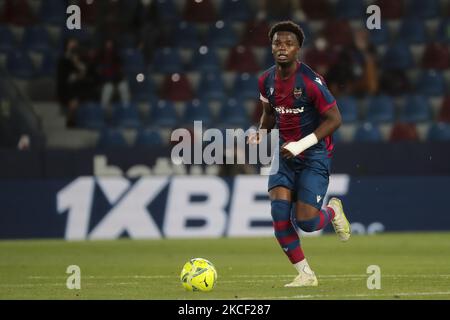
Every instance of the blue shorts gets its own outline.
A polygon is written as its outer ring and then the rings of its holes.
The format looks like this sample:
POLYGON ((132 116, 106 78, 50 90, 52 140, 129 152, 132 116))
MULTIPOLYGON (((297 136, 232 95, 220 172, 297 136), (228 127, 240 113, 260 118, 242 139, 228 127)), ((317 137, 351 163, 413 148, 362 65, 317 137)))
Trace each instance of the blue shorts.
POLYGON ((320 210, 323 204, 323 200, 326 194, 328 188, 331 165, 331 159, 325 155, 321 154, 316 156, 303 159, 297 157, 292 159, 286 159, 280 156, 273 160, 279 162, 278 170, 274 172, 269 176, 268 187, 269 191, 275 187, 282 186, 287 188, 294 192, 293 197, 320 210))

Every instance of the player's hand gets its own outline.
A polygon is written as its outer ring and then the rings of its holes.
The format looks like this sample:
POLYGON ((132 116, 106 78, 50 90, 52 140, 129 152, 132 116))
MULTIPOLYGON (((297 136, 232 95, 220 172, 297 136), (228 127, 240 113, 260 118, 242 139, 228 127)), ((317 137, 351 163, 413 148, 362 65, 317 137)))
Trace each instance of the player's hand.
POLYGON ((259 132, 253 132, 249 134, 247 142, 249 144, 259 144, 261 141, 261 136, 259 132))
POLYGON ((283 157, 287 159, 290 159, 294 157, 294 155, 288 150, 284 148, 288 143, 286 142, 281 146, 280 151, 280 152, 282 156, 283 157))

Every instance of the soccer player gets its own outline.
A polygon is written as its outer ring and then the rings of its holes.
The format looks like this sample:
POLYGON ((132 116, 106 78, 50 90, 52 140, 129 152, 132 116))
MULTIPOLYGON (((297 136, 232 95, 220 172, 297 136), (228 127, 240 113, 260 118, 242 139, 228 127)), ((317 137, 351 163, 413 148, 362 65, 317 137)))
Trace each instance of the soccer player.
MULTIPOLYGON (((331 222, 340 240, 347 241, 351 233, 350 225, 344 213, 341 201, 336 198, 331 198, 326 207, 322 209, 323 202, 329 183, 330 167, 333 148, 332 134, 341 124, 341 117, 335 99, 329 91, 323 78, 308 66, 297 59, 304 40, 304 34, 301 28, 290 20, 274 24, 269 33, 275 65, 263 73, 259 79, 260 99, 264 108, 259 128, 269 131, 277 125, 280 136, 280 149, 277 153, 279 164, 278 171, 270 175, 268 185, 271 204, 271 212, 276 239, 299 274, 294 280, 284 286, 291 287, 317 286, 318 282, 304 255, 295 226, 306 232, 321 230, 331 222)), ((263 137, 263 131, 259 131, 249 137, 249 143, 258 144, 263 137)))

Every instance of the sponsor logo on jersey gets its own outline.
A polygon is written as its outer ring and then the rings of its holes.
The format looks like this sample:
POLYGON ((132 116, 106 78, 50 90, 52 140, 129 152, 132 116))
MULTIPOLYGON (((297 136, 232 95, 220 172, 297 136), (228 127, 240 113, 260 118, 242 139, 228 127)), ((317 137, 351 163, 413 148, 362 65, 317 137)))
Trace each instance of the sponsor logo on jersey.
POLYGON ((282 114, 296 114, 303 113, 304 111, 304 107, 298 108, 288 108, 284 106, 276 106, 275 109, 277 113, 282 114))

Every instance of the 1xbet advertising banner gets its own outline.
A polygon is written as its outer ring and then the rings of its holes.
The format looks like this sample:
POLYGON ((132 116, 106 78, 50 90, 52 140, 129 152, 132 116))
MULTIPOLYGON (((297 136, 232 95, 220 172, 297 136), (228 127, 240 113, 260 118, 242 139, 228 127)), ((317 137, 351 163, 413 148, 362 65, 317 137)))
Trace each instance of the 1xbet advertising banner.
MULTIPOLYGON (((133 180, 122 177, 107 178, 87 176, 71 180, 0 180, 0 239, 34 238, 64 238, 68 240, 101 239, 115 239, 121 237, 157 239, 159 238, 269 236, 273 234, 270 212, 270 203, 267 193, 267 176, 241 176, 225 179, 214 176, 169 176, 147 177, 133 180)), ((390 231, 426 231, 450 229, 450 214, 442 205, 448 195, 449 177, 351 177, 347 175, 332 175, 325 202, 332 196, 337 196, 343 200, 345 212, 352 224, 354 233, 372 233, 390 231)))

